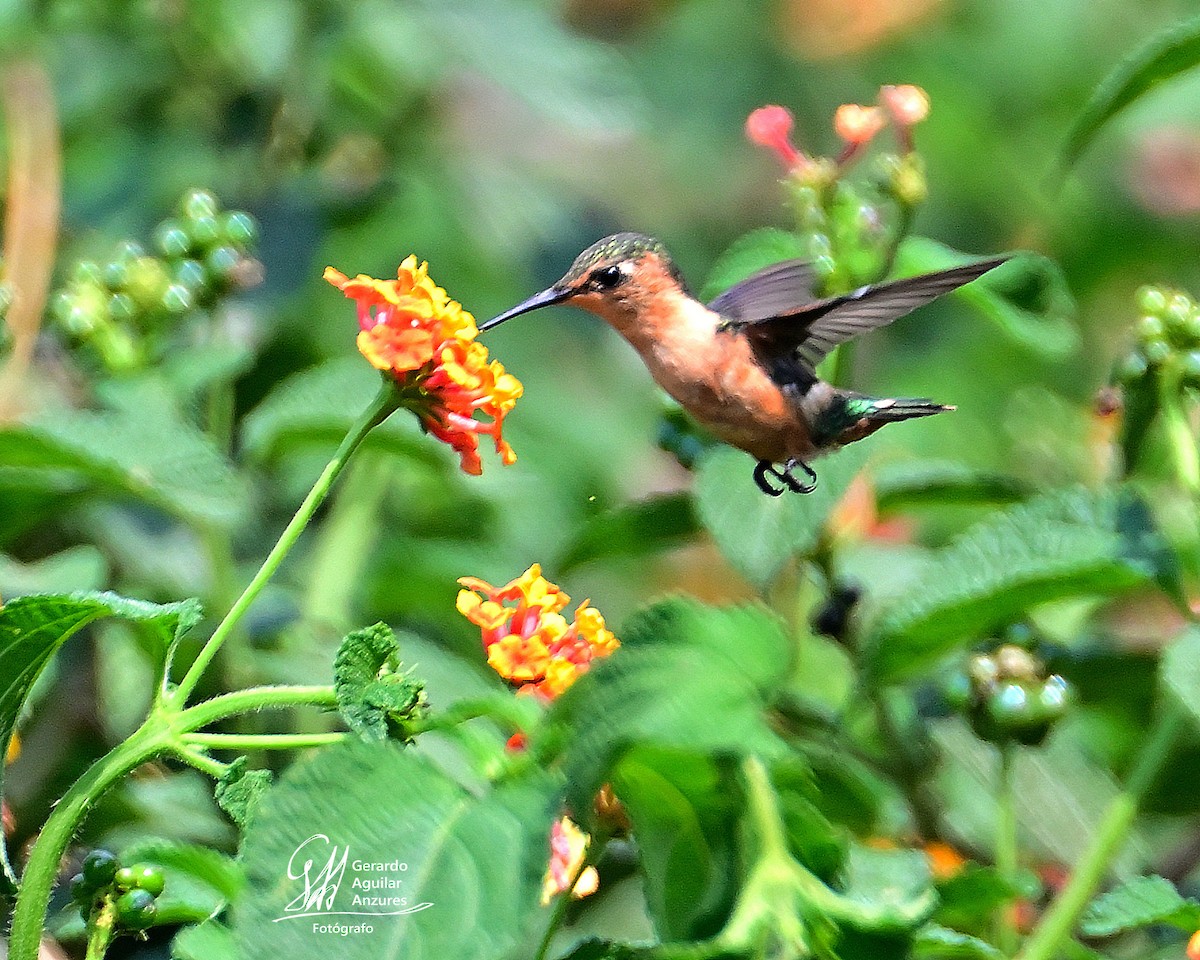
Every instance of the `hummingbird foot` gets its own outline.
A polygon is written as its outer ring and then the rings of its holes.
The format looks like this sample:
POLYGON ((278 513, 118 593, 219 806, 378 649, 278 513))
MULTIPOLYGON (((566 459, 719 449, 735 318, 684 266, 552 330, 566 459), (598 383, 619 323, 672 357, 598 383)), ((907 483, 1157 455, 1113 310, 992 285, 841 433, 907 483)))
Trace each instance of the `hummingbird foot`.
POLYGON ((769 461, 761 460, 756 464, 753 475, 756 485, 766 494, 773 497, 781 496, 785 491, 801 494, 808 494, 814 491, 817 485, 817 475, 806 463, 794 458, 787 461, 782 470, 778 469, 769 461), (800 467, 807 476, 809 482, 803 483, 792 474, 796 467, 800 467), (783 486, 775 487, 767 477, 777 480, 783 486))

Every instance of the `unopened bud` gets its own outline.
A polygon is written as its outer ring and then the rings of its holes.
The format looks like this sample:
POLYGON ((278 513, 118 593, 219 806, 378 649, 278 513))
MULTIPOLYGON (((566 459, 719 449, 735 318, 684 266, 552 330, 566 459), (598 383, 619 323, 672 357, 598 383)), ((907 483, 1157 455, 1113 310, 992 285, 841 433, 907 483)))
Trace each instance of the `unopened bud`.
POLYGON ((926 119, 930 109, 930 99, 921 87, 908 84, 904 85, 885 85, 880 88, 879 100, 898 126, 909 127, 926 119))
POLYGON ((836 134, 849 144, 858 146, 868 143, 882 128, 886 119, 878 107, 867 107, 857 104, 844 104, 837 109, 834 119, 834 126, 836 134))
POLYGON ((767 105, 752 111, 745 122, 745 134, 752 143, 772 150, 789 170, 804 164, 806 157, 791 144, 790 135, 795 122, 789 110, 778 105, 767 105))

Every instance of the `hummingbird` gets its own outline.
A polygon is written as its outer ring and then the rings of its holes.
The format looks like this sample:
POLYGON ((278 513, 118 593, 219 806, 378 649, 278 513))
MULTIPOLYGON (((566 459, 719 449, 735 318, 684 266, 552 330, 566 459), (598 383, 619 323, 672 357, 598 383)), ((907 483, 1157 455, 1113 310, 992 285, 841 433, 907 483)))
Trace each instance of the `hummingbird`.
POLYGON ((598 315, 637 350, 655 381, 697 421, 723 441, 746 452, 757 460, 753 475, 758 488, 770 496, 813 491, 818 477, 808 461, 870 435, 885 424, 951 411, 955 407, 924 399, 874 397, 830 385, 815 374, 818 363, 839 344, 892 321, 1001 265, 1007 258, 999 257, 908 278, 864 286, 843 295, 820 297, 815 294, 816 274, 809 261, 791 260, 767 266, 705 304, 693 296, 661 241, 641 234, 623 231, 586 247, 556 283, 479 326, 485 332, 515 317, 549 305, 568 303, 598 315))

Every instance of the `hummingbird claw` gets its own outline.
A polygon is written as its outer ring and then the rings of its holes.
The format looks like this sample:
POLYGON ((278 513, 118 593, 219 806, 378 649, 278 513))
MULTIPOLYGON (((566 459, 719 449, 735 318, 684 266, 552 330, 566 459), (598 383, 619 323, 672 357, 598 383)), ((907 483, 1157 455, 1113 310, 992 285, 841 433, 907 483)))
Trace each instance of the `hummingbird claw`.
POLYGON ((788 461, 783 472, 789 487, 794 492, 804 494, 812 493, 816 489, 818 480, 816 473, 809 465, 800 460, 793 458, 788 461), (801 483, 792 476, 792 472, 798 465, 808 477, 809 483, 801 483))
POLYGON ((755 466, 753 475, 755 483, 763 493, 773 497, 781 496, 784 491, 784 487, 774 488, 767 479, 768 474, 782 481, 783 477, 768 461, 760 460, 755 466))
POLYGON ((753 475, 756 485, 766 494, 773 497, 781 496, 785 491, 801 494, 813 493, 817 485, 817 477, 814 471, 802 461, 793 459, 788 461, 781 471, 768 461, 762 460, 756 464, 753 475), (810 483, 803 483, 791 474, 797 466, 801 467, 809 479, 810 483), (773 478, 783 485, 779 487, 773 486, 768 477, 773 478))

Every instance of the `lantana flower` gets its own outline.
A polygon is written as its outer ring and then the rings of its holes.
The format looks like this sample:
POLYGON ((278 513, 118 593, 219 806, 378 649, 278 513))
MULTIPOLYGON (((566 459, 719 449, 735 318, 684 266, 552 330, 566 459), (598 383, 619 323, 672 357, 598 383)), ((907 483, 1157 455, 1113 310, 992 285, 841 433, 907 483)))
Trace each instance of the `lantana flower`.
POLYGON ((790 136, 794 125, 793 115, 786 108, 778 105, 768 105, 756 109, 750 113, 745 123, 745 132, 748 139, 757 145, 773 151, 790 172, 807 164, 806 157, 792 144, 790 136))
POLYGON ((576 609, 573 620, 568 622, 562 612, 570 602, 568 594, 542 576, 540 565, 534 564, 517 579, 499 588, 473 577, 461 578, 456 609, 480 628, 489 665, 507 680, 516 685, 520 694, 533 694, 548 702, 561 694, 588 668, 593 660, 610 655, 621 644, 607 628, 603 616, 585 600, 576 609))
MULTIPOLYGON (((930 105, 928 96, 922 88, 914 85, 885 85, 880 88, 877 105, 843 104, 836 110, 833 124, 835 132, 845 143, 837 164, 842 167, 859 154, 889 121, 894 128, 903 152, 907 154, 913 150, 912 128, 928 116, 930 105)), ((779 105, 768 105, 756 109, 748 115, 745 125, 746 136, 750 141, 775 153, 790 173, 800 174, 821 170, 821 161, 808 158, 790 141, 794 120, 790 111, 779 105)))
POLYGON ((570 889, 572 898, 580 899, 597 891, 599 884, 599 877, 595 867, 589 866, 580 872, 590 838, 568 817, 563 817, 553 824, 550 839, 551 857, 543 882, 541 901, 543 905, 548 905, 554 897, 570 889), (571 881, 579 874, 573 885, 571 881))
POLYGON ((515 453, 502 436, 502 422, 523 393, 523 386, 497 360, 489 360, 487 348, 475 339, 479 333, 473 316, 428 277, 428 265, 409 255, 399 267, 396 280, 380 280, 362 275, 352 278, 328 266, 323 278, 356 302, 360 330, 356 343, 363 356, 377 369, 394 378, 408 406, 429 433, 451 446, 459 455, 463 471, 476 476, 483 471, 477 444, 480 433, 490 435, 504 465, 515 463, 515 453))

